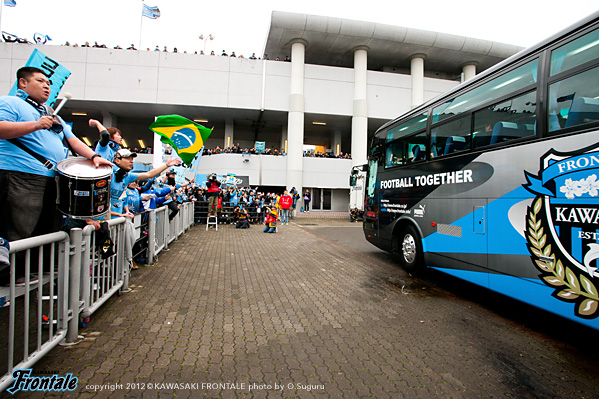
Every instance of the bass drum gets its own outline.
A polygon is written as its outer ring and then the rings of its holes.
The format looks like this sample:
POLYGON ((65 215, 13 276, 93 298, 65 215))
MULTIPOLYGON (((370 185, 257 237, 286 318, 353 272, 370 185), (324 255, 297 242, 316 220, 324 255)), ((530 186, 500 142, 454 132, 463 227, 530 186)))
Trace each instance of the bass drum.
POLYGON ((112 175, 112 167, 104 165, 96 168, 91 160, 81 157, 69 158, 59 162, 56 167, 58 173, 57 178, 57 202, 58 208, 63 214, 75 218, 83 219, 100 217, 106 214, 110 209, 110 183, 112 175))

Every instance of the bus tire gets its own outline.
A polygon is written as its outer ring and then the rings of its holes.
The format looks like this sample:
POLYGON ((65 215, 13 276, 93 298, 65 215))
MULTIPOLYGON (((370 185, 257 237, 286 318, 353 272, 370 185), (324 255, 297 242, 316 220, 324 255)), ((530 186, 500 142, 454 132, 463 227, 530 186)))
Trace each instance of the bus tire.
POLYGON ((410 225, 406 225, 401 229, 399 234, 397 237, 397 253, 401 267, 407 272, 412 274, 416 274, 421 271, 423 262, 423 254, 422 243, 419 235, 415 228, 410 225))

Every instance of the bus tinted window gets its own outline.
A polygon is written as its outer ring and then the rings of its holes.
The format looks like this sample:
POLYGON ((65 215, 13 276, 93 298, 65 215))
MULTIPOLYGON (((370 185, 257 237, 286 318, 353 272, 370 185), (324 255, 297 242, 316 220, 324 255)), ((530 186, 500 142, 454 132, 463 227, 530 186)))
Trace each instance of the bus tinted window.
POLYGON ((426 159, 427 147, 427 139, 426 132, 422 132, 422 133, 414 135, 410 137, 405 139, 406 144, 407 148, 407 163, 413 163, 423 161, 426 159))
POLYGON ((386 141, 389 142, 411 133, 417 130, 421 129, 425 127, 427 122, 427 113, 423 113, 404 122, 397 126, 395 126, 387 132, 386 141))
POLYGON ((405 163, 404 160, 405 156, 404 151, 405 144, 401 139, 388 145, 386 150, 385 163, 385 167, 390 167, 402 165, 405 163))
POLYGON ((470 124, 471 118, 469 114, 468 116, 459 119, 442 125, 432 129, 431 136, 431 155, 434 157, 445 155, 470 149, 470 124))
POLYGON ((438 106, 433 109, 433 123, 437 122, 454 115, 461 113, 479 106, 496 98, 501 97, 515 91, 535 83, 537 79, 537 74, 538 60, 536 59, 511 71, 491 81, 469 91, 438 106))
POLYGON ((599 66, 571 77, 554 83, 549 86, 548 117, 548 129, 550 132, 587 123, 599 121, 599 85, 595 84, 599 81, 599 66))
POLYGON ((535 131, 536 103, 536 91, 491 106, 474 113, 474 127, 472 143, 474 148, 495 144, 511 140, 534 135, 535 131))
POLYGON ((385 161, 385 167, 392 167, 422 161, 426 159, 427 145, 426 147, 427 139, 426 132, 423 132, 404 139, 397 140, 387 146, 385 161))
POLYGON ((597 29, 557 49, 552 51, 551 58, 551 63, 550 74, 553 75, 567 70, 599 57, 599 29, 597 29))

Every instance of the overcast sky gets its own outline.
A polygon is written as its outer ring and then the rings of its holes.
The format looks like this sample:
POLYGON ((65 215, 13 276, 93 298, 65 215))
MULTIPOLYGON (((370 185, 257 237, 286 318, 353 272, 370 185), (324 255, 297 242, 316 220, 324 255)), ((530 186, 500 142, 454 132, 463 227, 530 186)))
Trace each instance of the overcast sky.
POLYGON ((81 45, 87 40, 93 45, 94 41, 112 47, 119 44, 122 48, 134 43, 137 48, 141 38, 142 49, 167 46, 170 52, 176 46, 180 52, 192 52, 204 49, 204 42, 197 37, 201 34, 215 36, 215 40, 206 42, 206 51, 214 50, 218 55, 224 50, 248 57, 253 51, 259 56, 263 50, 273 10, 352 19, 441 32, 489 40, 528 47, 590 14, 599 10, 599 0, 510 0, 492 1, 470 0, 344 0, 244 0, 147 0, 146 5, 160 7, 161 17, 155 20, 141 17, 142 0, 17 0, 17 7, 2 7, 1 30, 31 40, 35 32, 46 34, 54 40, 48 44, 61 45, 67 41, 81 45))

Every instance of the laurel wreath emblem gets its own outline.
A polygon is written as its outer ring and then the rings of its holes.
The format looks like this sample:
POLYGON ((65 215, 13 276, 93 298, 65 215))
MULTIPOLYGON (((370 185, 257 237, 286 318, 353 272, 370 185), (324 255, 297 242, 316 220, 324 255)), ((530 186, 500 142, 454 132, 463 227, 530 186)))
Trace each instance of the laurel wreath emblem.
POLYGON ((576 303, 575 312, 577 316, 590 319, 599 316, 599 291, 590 279, 582 273, 577 274, 563 263, 553 252, 547 236, 544 231, 542 220, 538 220, 537 216, 543 209, 543 197, 538 197, 531 208, 529 206, 528 221, 528 234, 529 250, 536 258, 534 262, 538 270, 542 272, 541 278, 547 285, 556 288, 552 295, 564 301, 576 303))

